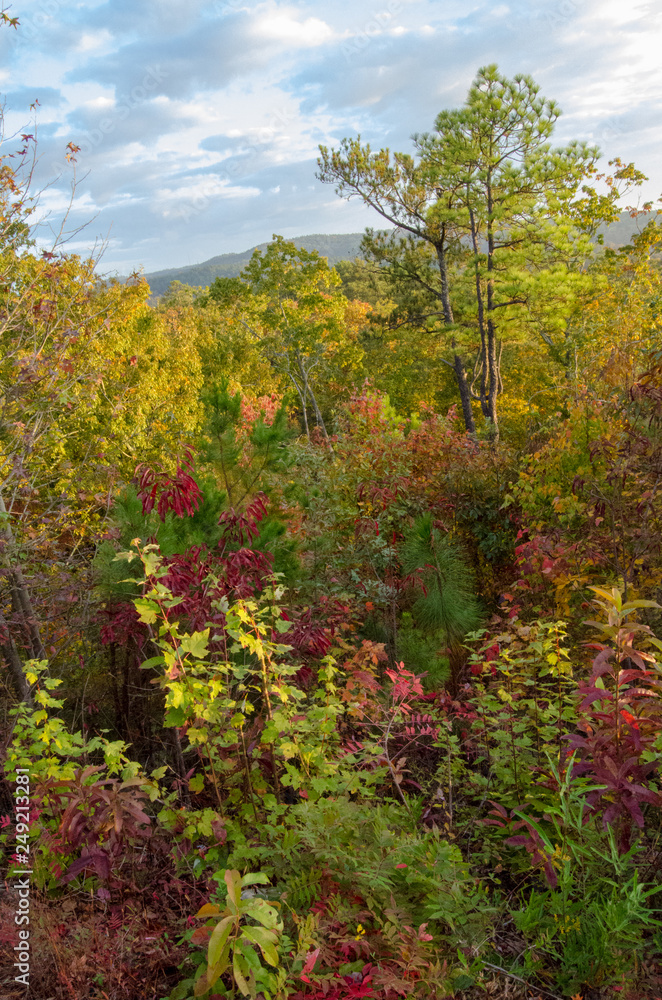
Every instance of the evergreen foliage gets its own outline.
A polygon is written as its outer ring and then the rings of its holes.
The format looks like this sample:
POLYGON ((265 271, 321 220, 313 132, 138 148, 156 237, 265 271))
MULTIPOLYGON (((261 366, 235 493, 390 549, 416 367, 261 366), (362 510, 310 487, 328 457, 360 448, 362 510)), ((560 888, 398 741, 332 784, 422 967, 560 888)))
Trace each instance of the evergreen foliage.
POLYGON ((458 545, 434 525, 433 514, 429 513, 418 518, 405 538, 402 550, 402 562, 404 573, 415 574, 422 584, 424 593, 416 599, 412 609, 413 619, 428 632, 440 631, 449 646, 457 647, 463 641, 466 634, 478 627, 481 617, 479 603, 475 594, 472 570, 458 545))

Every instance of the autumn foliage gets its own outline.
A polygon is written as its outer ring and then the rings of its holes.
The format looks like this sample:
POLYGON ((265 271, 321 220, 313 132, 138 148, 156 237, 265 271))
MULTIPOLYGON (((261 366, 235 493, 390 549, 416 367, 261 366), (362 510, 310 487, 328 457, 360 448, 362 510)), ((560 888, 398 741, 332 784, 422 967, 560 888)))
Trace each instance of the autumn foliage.
MULTIPOLYGON (((505 241, 492 258, 462 247, 474 206, 458 202, 442 212, 419 160, 387 157, 350 144, 344 150, 418 212, 419 238, 367 236, 366 262, 332 270, 321 257, 278 238, 235 279, 220 279, 203 291, 176 286, 154 306, 143 281, 101 282, 92 262, 55 248, 39 254, 31 241, 26 180, 5 161, 0 171, 0 701, 4 720, 0 754, 0 844, 12 866, 29 856, 33 869, 33 996, 98 1000, 184 1000, 238 996, 269 1000, 401 1000, 477 996, 655 997, 662 989, 660 933, 662 696, 662 469, 659 227, 654 216, 628 246, 560 264, 545 242, 553 222, 524 198, 533 245, 511 254, 505 241), (429 248, 450 223, 459 243, 443 243, 457 322, 440 310, 429 248), (508 274, 519 290, 489 331, 467 289, 504 291, 508 274), (28 821, 14 821, 14 786, 28 768, 33 792, 28 821), (471 368, 478 398, 458 395, 471 368), (504 337, 497 357, 485 355, 497 328, 504 337), (511 269, 490 278, 490 260, 511 269)), ((575 227, 581 251, 638 173, 620 161, 607 179, 596 176, 590 155, 581 189, 563 189, 563 225, 575 227)), ((9 960, 16 945, 8 898, 4 898, 0 950, 9 960)), ((464 152, 479 121, 438 119, 439 136, 455 122, 464 152)))

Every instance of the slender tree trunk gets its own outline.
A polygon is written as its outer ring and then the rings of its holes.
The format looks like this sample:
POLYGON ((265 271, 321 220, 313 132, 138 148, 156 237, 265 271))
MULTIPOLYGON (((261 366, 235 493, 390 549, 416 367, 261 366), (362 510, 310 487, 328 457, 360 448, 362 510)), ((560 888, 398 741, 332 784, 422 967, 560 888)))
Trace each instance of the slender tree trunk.
MULTIPOLYGON (((13 609, 16 617, 24 622, 30 658, 45 660, 46 656, 37 619, 31 601, 26 581, 18 560, 17 548, 3 497, 0 491, 0 514, 2 521, 0 528, 0 537, 4 543, 3 561, 7 576, 13 609)), ((17 648, 15 640, 4 617, 0 614, 0 628, 3 637, 0 641, 0 647, 17 692, 21 700, 32 704, 29 684, 26 678, 22 660, 17 648)))
POLYGON ((127 727, 123 715, 121 706, 118 675, 117 652, 118 647, 115 642, 111 642, 109 648, 110 671, 110 676, 112 680, 112 690, 115 713, 115 725, 118 732, 125 739, 127 739, 127 727))
POLYGON ((441 282, 441 291, 442 305, 445 321, 448 326, 454 324, 454 319, 450 297, 450 290, 448 276, 448 269, 446 257, 446 250, 444 240, 444 235, 442 230, 442 238, 441 242, 437 244, 436 249, 441 282))
POLYGON ((291 373, 292 372, 286 372, 296 389, 301 402, 305 432, 308 439, 310 442, 310 434, 307 415, 306 400, 304 395, 297 381, 291 373))
POLYGON ((333 450, 329 436, 315 396, 309 384, 307 387, 312 401, 314 410, 316 415, 316 419, 321 429, 328 447, 333 454, 333 450))
POLYGON ((175 766, 176 771, 180 780, 180 800, 185 807, 190 808, 191 804, 190 794, 186 777, 186 767, 183 755, 178 727, 171 727, 169 731, 173 749, 175 766))
POLYGON ((5 562, 14 610, 20 613, 25 623, 29 644, 33 659, 47 659, 41 636, 38 621, 33 608, 28 589, 18 558, 17 548, 2 493, 0 491, 0 515, 2 519, 0 534, 5 542, 5 562))
POLYGON ((33 608, 24 576, 20 567, 16 566, 8 571, 9 581, 14 609, 18 611, 20 616, 24 622, 32 658, 42 660, 47 658, 41 637, 39 626, 33 608))
POLYGON ((500 381, 499 372, 497 341, 493 323, 490 318, 488 321, 488 365, 489 371, 488 394, 488 416, 493 426, 492 438, 498 441, 499 433, 497 406, 497 397, 499 390, 499 385, 500 381))
POLYGON ((131 662, 131 656, 130 645, 126 645, 123 663, 121 699, 122 710, 127 738, 130 728, 130 704, 129 685, 131 662))
POLYGON ((471 434, 475 434, 476 430, 471 403, 471 392, 464 365, 463 359, 455 352, 453 368, 454 368, 460 396, 463 415, 466 431, 471 434))
POLYGON ((325 424, 314 393, 308 379, 308 375, 305 369, 298 350, 297 351, 297 362, 299 366, 300 373, 304 383, 304 390, 306 394, 310 396, 318 425, 322 431, 327 445, 333 455, 333 450, 325 424))
POLYGON ((447 686, 452 697, 457 697, 460 687, 460 683, 467 660, 467 654, 466 650, 461 642, 454 640, 449 643, 449 660, 450 674, 447 686))
POLYGON ((486 333, 484 302, 478 260, 479 256, 478 235, 473 210, 469 208, 472 244, 474 255, 474 266, 478 324, 481 343, 481 348, 479 361, 475 371, 476 377, 480 377, 480 387, 479 398, 482 412, 484 417, 490 418, 488 398, 488 372, 489 368, 488 347, 488 337, 486 333))
MULTIPOLYGON (((456 350, 456 341, 453 336, 452 347, 454 352, 453 365, 459 392, 466 431, 471 434, 475 434, 476 430, 471 404, 471 394, 463 359, 456 350)), ((443 239, 436 247, 437 257, 441 281, 441 296, 444 319, 447 326, 451 326, 455 323, 451 303, 445 245, 443 239)))
POLYGON ((32 707, 33 702, 30 685, 25 675, 23 664, 4 617, 0 611, 0 650, 5 661, 17 694, 20 700, 32 707))
POLYGON ((487 332, 488 336, 487 349, 488 385, 488 397, 487 404, 488 410, 486 414, 492 423, 492 440, 497 443, 499 437, 499 431, 497 409, 497 397, 499 390, 500 377, 497 353, 496 333, 494 323, 494 311, 495 307, 494 296, 494 224, 492 216, 493 206, 490 176, 488 172, 487 185, 488 245, 487 268, 488 272, 487 289, 487 332))

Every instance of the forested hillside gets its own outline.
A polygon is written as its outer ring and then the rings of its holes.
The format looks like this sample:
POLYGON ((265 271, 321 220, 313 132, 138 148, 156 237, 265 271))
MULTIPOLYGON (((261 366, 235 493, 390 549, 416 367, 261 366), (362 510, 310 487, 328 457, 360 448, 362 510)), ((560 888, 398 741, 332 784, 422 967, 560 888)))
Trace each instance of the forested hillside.
POLYGON ((34 243, 28 137, 0 169, 0 560, 0 832, 8 890, 0 899, 2 997, 47 1000, 179 1000, 250 997, 254 1000, 429 1000, 433 998, 653 998, 662 996, 661 838, 662 672, 662 279, 657 208, 637 203, 642 173, 617 159, 603 172, 597 149, 580 142, 554 145, 557 110, 528 77, 505 78, 492 66, 479 71, 462 107, 445 112, 404 152, 371 148, 358 136, 319 151, 318 179, 373 209, 375 225, 362 236, 360 257, 333 266, 328 247, 276 239, 255 249, 238 274, 216 276, 201 288, 176 282, 151 306, 147 280, 102 281, 96 261, 34 243), (617 248, 600 238, 630 204, 634 237, 617 248))
MULTIPOLYGON (((144 274, 153 297, 158 298, 165 294, 172 283, 177 282, 194 287, 207 287, 218 277, 238 277, 249 262, 255 251, 265 252, 269 244, 264 243, 245 252, 221 254, 199 264, 144 274)), ((331 267, 343 262, 349 262, 362 257, 362 233, 346 234, 312 235, 293 238, 290 242, 298 249, 313 250, 326 259, 331 267)), ((597 233, 605 246, 616 248, 628 244, 632 237, 640 232, 649 220, 647 211, 633 218, 629 212, 623 211, 615 221, 600 226, 597 233)))
MULTIPOLYGON (((197 265, 170 269, 146 274, 145 278, 153 296, 160 297, 167 291, 170 284, 176 281, 194 287, 207 287, 218 277, 238 277, 256 250, 263 252, 269 244, 264 243, 242 253, 228 253, 219 255, 197 265)), ((327 259, 331 267, 343 260, 351 260, 359 256, 362 237, 361 232, 352 234, 326 235, 320 234, 296 237, 290 241, 299 249, 314 250, 327 259)))

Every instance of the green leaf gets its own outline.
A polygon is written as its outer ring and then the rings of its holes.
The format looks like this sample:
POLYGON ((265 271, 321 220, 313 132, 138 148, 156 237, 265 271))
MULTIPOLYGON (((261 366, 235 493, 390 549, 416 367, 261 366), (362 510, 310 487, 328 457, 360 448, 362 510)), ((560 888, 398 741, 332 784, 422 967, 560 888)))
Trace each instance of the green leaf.
POLYGON ((540 836, 546 848, 550 853, 554 853, 554 848, 545 832, 538 823, 518 810, 514 810, 514 815, 523 820, 533 828, 540 836))
MULTIPOLYGON (((243 935, 237 942, 236 949, 245 960, 247 969, 249 976, 249 988, 251 985, 251 974, 257 973, 259 976, 264 970, 260 957, 252 942, 243 935)), ((242 968, 244 967, 242 962, 242 968)))
POLYGON ((140 664, 140 669, 147 669, 164 663, 164 656, 155 656, 150 658, 149 658, 140 664))
POLYGON ((171 707, 169 707, 166 713, 165 720, 165 725, 168 727, 179 727, 183 726, 186 720, 186 714, 184 710, 171 707))
POLYGON ((195 793, 201 792, 204 786, 204 775, 200 773, 193 776, 189 781, 189 790, 195 793))
POLYGON ((298 750, 297 745, 290 741, 283 741, 278 748, 279 752, 284 758, 285 760, 289 760, 297 756, 298 750))
POLYGON ((268 928, 277 928, 280 924, 277 911, 273 905, 262 899, 253 899, 248 901, 243 901, 243 912, 268 928))
POLYGON ((170 694, 170 705, 174 708, 179 708, 183 703, 185 691, 180 683, 172 686, 170 694))
POLYGON ((257 873, 249 873, 241 878, 241 883, 243 887, 250 885, 259 884, 267 885, 270 881, 268 877, 260 872, 257 873))
POLYGON ((602 588, 595 586, 590 586, 587 588, 593 591, 609 603, 615 606, 617 606, 620 601, 620 596, 617 591, 607 591, 602 588))
POLYGON ((128 551, 121 551, 115 556, 112 561, 125 561, 129 562, 129 563, 138 558, 138 554, 136 552, 128 551))
POLYGON ((276 948, 277 942, 277 934, 262 927, 247 926, 243 928, 243 936, 254 943, 258 945, 266 961, 274 967, 278 965, 279 961, 278 953, 276 948))
POLYGON ((213 987, 213 986, 219 978, 226 970, 229 964, 230 942, 228 941, 221 955, 217 964, 212 967, 207 968, 206 976, 209 984, 209 988, 213 987))
POLYGON ((245 959, 235 950, 233 956, 233 973, 235 981, 241 993, 245 996, 249 996, 251 991, 245 977, 248 972, 248 967, 245 959))
POLYGON ((219 964, 223 950, 233 929, 237 918, 234 915, 230 914, 218 923, 211 934, 208 947, 208 965, 211 967, 219 964))
POLYGON ((142 560, 143 562, 146 577, 155 576, 161 564, 160 556, 155 552, 149 552, 143 550, 142 560))
POLYGON ((202 659, 207 655, 210 629, 206 629, 181 638, 180 649, 182 653, 190 653, 195 659, 202 659))
POLYGON ((190 745, 199 745, 208 742, 208 731, 199 727, 190 727, 187 731, 187 737, 190 745))
POLYGON ((241 904, 241 876, 238 870, 234 869, 226 869, 224 872, 224 878, 227 888, 228 898, 238 910, 241 904))
POLYGON ((138 614, 139 620, 143 623, 148 624, 152 624, 157 620, 159 613, 158 605, 154 602, 147 599, 134 599, 134 605, 138 614))

